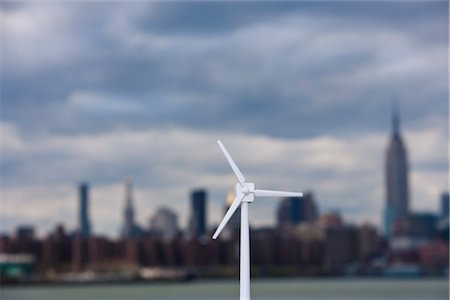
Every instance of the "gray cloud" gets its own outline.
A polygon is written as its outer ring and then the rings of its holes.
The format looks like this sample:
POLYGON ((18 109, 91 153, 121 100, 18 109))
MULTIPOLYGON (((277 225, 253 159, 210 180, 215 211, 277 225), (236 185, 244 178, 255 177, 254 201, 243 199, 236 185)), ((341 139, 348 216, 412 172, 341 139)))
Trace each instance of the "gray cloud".
POLYGON ((292 3, 286 6, 254 4, 164 4, 117 5, 106 11, 102 5, 27 5, 23 16, 15 9, 15 17, 5 13, 7 26, 5 59, 6 65, 4 84, 4 117, 19 122, 27 132, 51 130, 68 133, 108 130, 118 124, 139 128, 177 124, 194 128, 211 127, 289 137, 319 134, 332 128, 338 135, 351 131, 380 129, 389 102, 394 96, 414 104, 409 114, 414 121, 423 116, 422 110, 444 115, 447 97, 446 77, 446 31, 441 27, 447 19, 446 14, 439 14, 437 4, 421 5, 391 5, 381 8, 379 4, 313 5, 292 3), (111 118, 103 116, 100 127, 97 114, 86 114, 64 108, 73 95, 86 92, 108 98, 113 95, 142 108, 135 116, 125 113, 111 118), (28 65, 37 64, 36 70, 16 68, 18 63, 29 60, 28 65), (440 32, 441 36, 433 43, 422 39, 440 32), (434 15, 431 23, 421 24, 425 16, 434 15), (47 21, 48 14, 63 16, 51 22, 47 21), (209 29, 210 35, 194 34, 209 29), (141 20, 149 20, 149 26, 142 26, 141 20), (228 30, 216 32, 214 25, 228 30), (30 33, 22 28, 36 26, 30 33), (40 43, 30 42, 30 35, 40 43), (24 21, 27 16, 32 20, 24 21))

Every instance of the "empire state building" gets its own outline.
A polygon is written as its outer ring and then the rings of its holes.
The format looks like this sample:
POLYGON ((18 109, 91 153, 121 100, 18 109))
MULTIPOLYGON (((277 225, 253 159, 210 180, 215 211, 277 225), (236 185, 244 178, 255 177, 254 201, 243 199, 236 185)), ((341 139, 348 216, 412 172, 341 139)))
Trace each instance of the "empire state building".
POLYGON ((396 220, 407 215, 408 213, 409 200, 408 183, 408 169, 407 154, 400 132, 400 117, 398 111, 394 108, 392 119, 392 133, 386 156, 385 176, 386 190, 386 203, 384 221, 385 233, 387 237, 391 236, 394 224, 396 220))

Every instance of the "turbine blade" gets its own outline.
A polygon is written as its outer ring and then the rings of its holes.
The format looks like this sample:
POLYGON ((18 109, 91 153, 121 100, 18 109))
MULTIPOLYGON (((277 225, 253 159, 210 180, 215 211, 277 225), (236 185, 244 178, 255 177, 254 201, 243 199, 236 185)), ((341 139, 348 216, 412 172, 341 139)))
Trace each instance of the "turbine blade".
POLYGON ((236 177, 239 182, 241 185, 242 186, 245 181, 245 179, 243 175, 237 166, 228 152, 220 140, 216 141, 224 154, 236 177))
POLYGON ((218 227, 214 233, 212 238, 215 239, 216 239, 230 219, 241 203, 245 195, 243 193, 242 196, 238 198, 236 197, 235 199, 227 211, 224 217, 218 227))
POLYGON ((302 197, 303 195, 303 193, 291 192, 279 191, 267 190, 255 189, 254 191, 254 195, 258 197, 302 197))

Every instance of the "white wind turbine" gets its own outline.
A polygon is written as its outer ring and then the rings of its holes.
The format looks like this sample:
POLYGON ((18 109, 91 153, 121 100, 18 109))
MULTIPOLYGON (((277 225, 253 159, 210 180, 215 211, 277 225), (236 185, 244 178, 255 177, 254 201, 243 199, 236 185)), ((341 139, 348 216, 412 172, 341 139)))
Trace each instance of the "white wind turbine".
POLYGON ((248 204, 254 201, 254 197, 274 197, 295 196, 300 197, 304 195, 300 193, 255 189, 254 183, 248 182, 247 183, 243 175, 220 140, 217 141, 217 142, 231 167, 238 181, 236 185, 236 197, 213 235, 212 239, 216 239, 239 206, 241 205, 240 245, 240 300, 250 300, 250 262, 249 229, 248 204))

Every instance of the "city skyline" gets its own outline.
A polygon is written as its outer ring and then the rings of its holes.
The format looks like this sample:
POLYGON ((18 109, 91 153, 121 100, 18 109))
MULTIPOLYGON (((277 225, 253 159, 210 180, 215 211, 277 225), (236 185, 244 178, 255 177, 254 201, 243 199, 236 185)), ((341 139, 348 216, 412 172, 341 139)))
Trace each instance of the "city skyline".
MULTIPOLYGON (((220 238, 220 244, 208 238, 212 228, 205 233, 207 191, 195 189, 191 194, 191 227, 178 228, 176 214, 168 208, 160 208, 152 217, 147 228, 134 224, 139 232, 123 235, 114 240, 95 234, 87 236, 80 230, 69 232, 60 223, 45 237, 36 237, 34 228, 30 226, 19 226, 14 233, 0 235, 0 249, 3 259, 13 263, 2 270, 2 283, 20 283, 34 273, 33 282, 78 282, 88 272, 94 275, 87 280, 92 283, 121 279, 126 281, 145 280, 163 280, 179 278, 217 278, 230 276, 229 269, 223 269, 225 265, 236 264, 239 232, 232 229, 220 238), (155 267, 163 273, 146 272, 155 267), (192 267, 198 268, 199 272, 192 272, 192 267), (178 273, 172 273, 174 267, 178 269, 178 273), (105 270, 112 272, 105 276, 105 270), (17 272, 19 267, 23 272, 17 272), (131 271, 135 276, 129 276, 131 271)), ((253 246, 251 253, 253 269, 263 268, 263 274, 256 272, 260 276, 277 276, 284 269, 284 276, 322 276, 326 274, 335 276, 352 274, 358 276, 393 276, 401 274, 406 264, 412 275, 444 275, 448 264, 448 193, 442 195, 442 210, 433 214, 412 212, 395 220, 393 233, 383 237, 375 227, 369 224, 357 226, 346 222, 338 212, 318 213, 312 192, 301 197, 287 197, 278 202, 276 227, 251 228, 253 246)), ((125 224, 130 223, 127 211, 131 208, 131 179, 127 176, 125 183, 127 204, 124 213, 125 224)), ((80 212, 86 211, 86 193, 80 193, 80 212)))
MULTIPOLYGON (((131 203, 135 201, 134 197, 132 195, 132 177, 126 176, 124 180, 119 184, 123 186, 125 181, 125 198, 121 199, 123 203, 125 199, 125 204, 120 210, 121 217, 116 227, 105 235, 112 236, 123 236, 124 225, 124 221, 127 227, 131 226, 126 222, 130 222, 130 210, 132 215, 131 217, 132 225, 138 229, 142 224, 146 225, 155 212, 161 208, 168 208, 176 212, 177 212, 177 208, 169 205, 161 205, 154 208, 156 210, 148 211, 144 222, 134 223, 134 209, 131 203)), ((192 201, 192 193, 203 190, 209 192, 207 188, 202 189, 196 188, 192 188, 186 191, 186 198, 184 201, 189 202, 186 220, 186 224, 182 223, 180 227, 189 231, 191 217, 190 212, 192 210, 190 202, 192 201)), ((386 206, 384 206, 379 217, 379 222, 374 222, 368 219, 361 222, 355 222, 360 225, 365 222, 375 225, 379 228, 380 231, 385 232, 384 215, 386 206)), ((92 200, 88 193, 92 186, 89 182, 82 182, 79 186, 79 195, 83 200, 86 196, 89 202, 92 200)), ((433 209, 418 211, 438 213, 441 204, 440 199, 447 190, 443 189, 435 200, 439 205, 433 209)), ((277 213, 275 207, 272 213, 273 222, 259 223, 261 224, 256 223, 255 226, 275 226, 277 221, 277 213)), ((348 221, 353 222, 355 221, 347 218, 346 212, 338 207, 326 210, 321 210, 322 213, 333 211, 339 212, 348 221)), ((394 136, 399 133, 396 126, 401 126, 395 124, 395 114, 393 114, 391 136, 394 136)), ((89 233, 99 234, 104 234, 104 232, 96 232, 95 227, 91 230, 91 223, 95 224, 95 220, 92 221, 93 217, 88 220, 89 233)), ((57 222, 47 231, 38 232, 40 236, 42 236, 53 230, 55 224, 59 224, 68 225, 64 222, 57 222)), ((78 214, 79 218, 85 218, 87 212, 77 211, 74 215, 78 214)), ((71 229, 75 232, 80 230, 78 223, 68 228, 71 229)), ((77 206, 81 205, 82 209, 92 210, 88 206, 87 209, 85 205, 77 202, 81 200, 76 198, 77 206)), ((25 221, 17 224, 19 226, 26 224, 34 226, 37 224, 25 221)), ((218 224, 213 222, 208 224, 207 230, 218 224)), ((280 205, 283 199, 276 198, 276 206, 280 205)), ((228 194, 226 194, 223 200, 222 205, 227 203, 228 194)), ((9 231, 2 227, 3 232, 13 232, 15 228, 10 228, 9 231)), ((210 214, 211 208, 207 209, 206 215, 210 214)), ((316 200, 316 204, 320 206, 320 199, 316 200)), ((386 205, 386 198, 382 200, 384 205, 386 205)), ((386 145, 386 150, 390 147, 388 142, 386 145)), ((76 193, 76 186, 74 186, 74 193, 76 193)), ((388 132, 385 136, 389 136, 388 132)), ((385 185, 383 189, 387 188, 385 185)))
MULTIPOLYGON (((409 152, 410 174, 410 206, 413 211, 438 211, 440 194, 448 185, 448 72, 448 17, 445 3, 317 3, 257 4, 252 3, 188 4, 174 3, 112 4, 105 7, 100 4, 78 5, 22 3, 1 5, 2 43, 1 199, 1 230, 11 231, 19 224, 32 223, 42 235, 53 229, 54 224, 63 222, 70 228, 77 228, 77 183, 87 181, 90 185, 90 215, 93 232, 115 236, 123 217, 123 178, 131 175, 135 180, 134 201, 136 222, 144 225, 159 206, 168 206, 175 210, 183 227, 188 223, 189 193, 192 188, 203 187, 209 191, 208 222, 213 225, 221 219, 227 192, 226 184, 234 181, 226 167, 219 163, 215 140, 223 138, 252 180, 270 188, 312 190, 321 212, 338 209, 346 220, 353 222, 369 221, 381 227, 385 200, 384 183, 384 156, 389 139, 390 101, 397 98, 402 110, 402 135, 409 152)), ((267 199, 251 212, 254 225, 274 224, 277 201, 267 199)))

